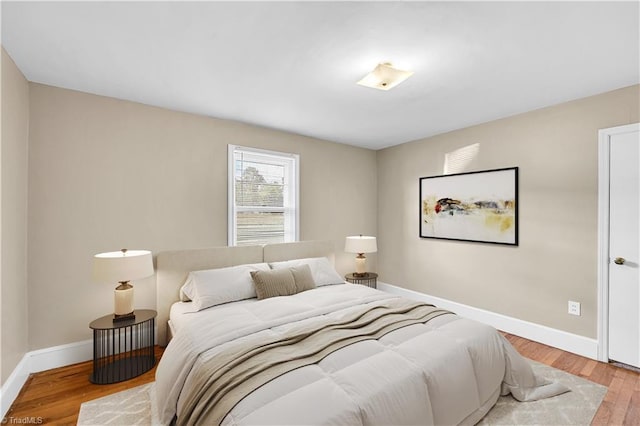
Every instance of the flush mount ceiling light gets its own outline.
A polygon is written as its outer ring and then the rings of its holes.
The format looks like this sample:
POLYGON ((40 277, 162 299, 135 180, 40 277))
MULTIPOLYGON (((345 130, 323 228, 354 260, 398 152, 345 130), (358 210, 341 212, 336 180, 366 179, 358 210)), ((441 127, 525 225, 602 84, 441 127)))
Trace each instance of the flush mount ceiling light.
POLYGON ((396 86, 405 80, 414 73, 411 71, 400 70, 395 68, 389 63, 379 63, 373 71, 357 82, 357 84, 368 87, 386 91, 396 86))

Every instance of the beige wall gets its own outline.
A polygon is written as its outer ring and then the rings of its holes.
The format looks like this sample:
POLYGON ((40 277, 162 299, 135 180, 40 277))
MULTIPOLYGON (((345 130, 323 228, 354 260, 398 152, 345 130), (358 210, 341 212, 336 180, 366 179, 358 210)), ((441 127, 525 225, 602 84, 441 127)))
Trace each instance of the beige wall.
MULTIPOLYGON (((329 239, 335 241, 338 270, 344 274, 353 268, 352 256, 342 252, 345 236, 357 233, 376 233, 376 152, 234 122, 171 111, 32 83, 30 92, 29 211, 29 342, 32 350, 91 338, 88 322, 113 311, 113 288, 91 282, 91 260, 94 253, 116 250, 123 247, 149 249, 156 253, 162 250, 227 245, 227 143, 300 154, 301 184, 300 238, 304 240, 329 239)), ((154 278, 134 283, 137 308, 155 307, 154 278)))
POLYGON ((1 319, 1 382, 4 383, 28 349, 27 270, 27 171, 29 112, 29 84, 4 49, 2 47, 1 86, 1 175, 1 247, 0 251, 1 319))
POLYGON ((627 88, 554 106, 378 151, 378 268, 382 281, 453 301, 592 338, 596 338, 597 302, 596 266, 597 244, 597 155, 598 129, 640 122, 639 102, 640 85, 627 88), (519 247, 418 238, 418 178, 443 174, 444 154, 474 143, 480 143, 479 155, 466 171, 519 166, 519 247), (567 300, 582 302, 582 317, 567 315, 567 300))
MULTIPOLYGON (((368 256, 382 281, 589 337, 595 337, 596 321, 597 129, 640 121, 638 86, 624 89, 528 113, 375 152, 248 125, 173 111, 31 83, 20 77, 12 92, 20 88, 20 106, 31 111, 11 120, 12 126, 29 121, 28 300, 29 316, 23 315, 21 324, 29 324, 28 332, 11 328, 8 334, 23 354, 27 334, 29 351, 90 338, 88 322, 112 311, 112 288, 91 282, 91 258, 94 253, 126 247, 160 250, 227 245, 227 143, 298 153, 301 158, 301 240, 332 239, 336 244, 338 270, 343 273, 353 270, 352 255, 341 252, 345 236, 358 233, 379 235, 379 256, 368 256), (445 153, 473 143, 480 143, 480 156, 469 168, 474 170, 520 166, 520 247, 514 247, 418 239, 418 177, 441 174, 445 153), (568 299, 581 301, 584 315, 575 318, 566 313, 568 299)), ((5 134, 10 116, 3 112, 2 190, 4 234, 6 220, 22 216, 7 208, 6 175, 11 169, 21 176, 12 187, 22 209, 26 176, 19 160, 6 169, 5 134)), ((18 259, 18 270, 6 271, 6 242, 15 242, 11 255, 19 257, 20 238, 6 239, 3 233, 2 278, 13 272, 12 282, 25 282, 24 257, 18 259)), ((136 283, 136 307, 155 307, 153 278, 136 283)), ((26 285, 11 285, 11 313, 25 313, 26 285)), ((28 152, 24 142, 11 155, 18 160, 28 152)), ((3 381, 7 327, 3 310, 3 381)), ((3 105, 10 95, 5 94, 5 66, 3 61, 3 105)), ((25 129, 16 140, 27 140, 25 129)), ((3 308, 8 305, 3 284, 3 308)), ((10 73, 20 75, 13 64, 10 73)))

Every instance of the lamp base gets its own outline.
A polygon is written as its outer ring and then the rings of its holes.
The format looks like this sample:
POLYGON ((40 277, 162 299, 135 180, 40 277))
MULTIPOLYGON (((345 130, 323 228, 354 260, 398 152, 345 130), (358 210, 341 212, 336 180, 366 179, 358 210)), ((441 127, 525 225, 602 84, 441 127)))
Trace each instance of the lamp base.
POLYGON ((134 320, 135 318, 135 314, 132 310, 132 312, 125 314, 114 314, 113 319, 113 323, 117 322, 130 320, 134 320))
POLYGON ((357 254, 355 263, 356 269, 355 276, 363 276, 366 272, 366 258, 363 253, 359 253, 357 254))
POLYGON ((135 319, 134 310, 133 297, 134 295, 132 286, 127 282, 120 282, 120 285, 114 290, 114 312, 113 323, 117 322, 131 320, 135 319))

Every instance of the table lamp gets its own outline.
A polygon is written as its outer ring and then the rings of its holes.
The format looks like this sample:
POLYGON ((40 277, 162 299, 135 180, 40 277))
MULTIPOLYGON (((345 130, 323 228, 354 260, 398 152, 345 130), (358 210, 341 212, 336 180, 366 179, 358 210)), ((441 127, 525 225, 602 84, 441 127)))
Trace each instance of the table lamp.
POLYGON ((376 237, 359 235, 360 236, 352 236, 346 237, 345 246, 345 252, 352 253, 357 253, 356 260, 356 271, 353 276, 359 276, 361 277, 366 275, 366 258, 363 253, 377 252, 377 248, 376 237))
POLYGON ((150 251, 144 250, 131 250, 123 249, 116 252, 107 252, 94 255, 93 268, 93 275, 95 281, 107 283, 119 283, 114 292, 114 322, 125 320, 135 319, 133 301, 133 287, 129 281, 145 278, 154 274, 152 255, 150 251))

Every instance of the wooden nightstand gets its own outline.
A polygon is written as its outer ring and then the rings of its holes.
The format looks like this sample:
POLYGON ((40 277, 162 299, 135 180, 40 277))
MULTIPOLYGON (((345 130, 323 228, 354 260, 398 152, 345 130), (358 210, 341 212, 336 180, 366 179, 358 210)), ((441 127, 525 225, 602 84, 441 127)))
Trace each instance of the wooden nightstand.
POLYGON ((345 280, 351 283, 364 285, 373 288, 377 288, 377 281, 378 273, 367 272, 362 275, 355 275, 355 273, 350 273, 345 276, 345 280))
POLYGON ((97 384, 108 384, 127 380, 140 375, 150 370, 155 364, 154 348, 155 344, 155 318, 158 313, 154 310, 135 310, 135 319, 113 322, 113 314, 107 315, 92 321, 89 326, 93 331, 93 371, 90 377, 91 382, 97 384))

